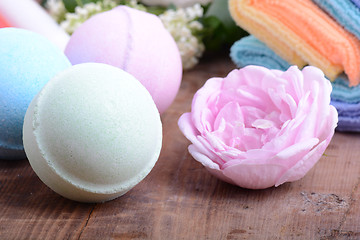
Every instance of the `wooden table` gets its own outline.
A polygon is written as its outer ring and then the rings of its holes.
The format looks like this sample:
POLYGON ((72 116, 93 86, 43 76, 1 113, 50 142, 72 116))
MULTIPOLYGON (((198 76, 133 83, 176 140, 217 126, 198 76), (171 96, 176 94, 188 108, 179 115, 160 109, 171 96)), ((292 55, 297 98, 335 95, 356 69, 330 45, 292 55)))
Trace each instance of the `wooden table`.
POLYGON ((139 184, 125 195, 117 199, 101 204, 84 204, 68 200, 55 193, 44 185, 33 172, 27 160, 17 161, 0 161, 0 239, 225 239, 360 239, 360 134, 336 133, 325 154, 311 171, 301 180, 265 190, 247 190, 219 181, 208 173, 201 164, 195 161, 187 151, 189 141, 182 135, 177 126, 177 120, 182 113, 189 111, 193 95, 210 77, 217 76, 224 77, 234 66, 227 56, 222 57, 203 59, 200 65, 194 69, 185 73, 181 88, 176 100, 162 117, 164 133, 164 138, 162 152, 156 165, 149 175, 139 184))

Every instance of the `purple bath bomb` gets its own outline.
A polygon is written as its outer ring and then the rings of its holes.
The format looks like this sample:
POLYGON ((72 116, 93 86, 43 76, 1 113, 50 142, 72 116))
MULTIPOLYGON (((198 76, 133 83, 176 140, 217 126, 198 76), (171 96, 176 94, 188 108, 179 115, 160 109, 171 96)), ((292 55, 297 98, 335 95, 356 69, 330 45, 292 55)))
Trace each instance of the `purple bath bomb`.
POLYGON ((82 24, 72 35, 65 50, 65 54, 73 65, 88 62, 93 62, 109 64, 124 70, 131 74, 141 82, 150 93, 160 113, 164 112, 174 100, 179 89, 182 77, 182 66, 180 54, 176 44, 169 32, 165 29, 161 21, 157 16, 141 11, 124 6, 120 6, 109 11, 95 15, 82 24))

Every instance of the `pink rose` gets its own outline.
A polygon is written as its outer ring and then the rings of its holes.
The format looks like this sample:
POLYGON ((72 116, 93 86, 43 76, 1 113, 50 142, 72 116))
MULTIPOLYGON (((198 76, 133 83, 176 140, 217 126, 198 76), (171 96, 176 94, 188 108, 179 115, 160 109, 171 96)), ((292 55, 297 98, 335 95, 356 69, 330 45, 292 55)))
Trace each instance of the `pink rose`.
POLYGON ((234 70, 225 78, 210 78, 202 88, 198 90, 193 99, 191 112, 183 114, 180 118, 178 124, 182 132, 192 143, 188 148, 191 155, 208 169, 210 173, 225 181, 245 188, 260 189, 271 187, 298 180, 308 172, 322 156, 332 137, 338 120, 336 109, 330 105, 330 95, 332 88, 330 83, 319 69, 314 67, 306 67, 301 71, 295 66, 291 67, 286 71, 271 70, 256 66, 248 66, 239 70, 234 70))

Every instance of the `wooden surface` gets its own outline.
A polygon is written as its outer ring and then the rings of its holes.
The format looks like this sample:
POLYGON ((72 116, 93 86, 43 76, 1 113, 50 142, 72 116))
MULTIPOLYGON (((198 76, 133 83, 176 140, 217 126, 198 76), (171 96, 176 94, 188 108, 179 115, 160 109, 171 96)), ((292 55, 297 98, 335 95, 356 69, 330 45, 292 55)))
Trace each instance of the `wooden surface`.
POLYGON ((360 134, 352 134, 336 133, 325 154, 316 165, 303 179, 293 183, 287 183, 279 187, 262 190, 246 190, 220 181, 213 177, 187 153, 188 142, 178 129, 177 120, 182 113, 190 110, 192 97, 196 90, 202 86, 209 77, 216 76, 224 77, 234 66, 227 57, 203 59, 201 64, 193 70, 185 73, 179 94, 171 107, 162 117, 164 133, 163 149, 156 165, 149 175, 139 184, 125 195, 112 201, 101 204, 82 204, 65 199, 53 192, 42 183, 32 170, 27 160, 17 161, 0 161, 0 239, 360 239, 360 134))

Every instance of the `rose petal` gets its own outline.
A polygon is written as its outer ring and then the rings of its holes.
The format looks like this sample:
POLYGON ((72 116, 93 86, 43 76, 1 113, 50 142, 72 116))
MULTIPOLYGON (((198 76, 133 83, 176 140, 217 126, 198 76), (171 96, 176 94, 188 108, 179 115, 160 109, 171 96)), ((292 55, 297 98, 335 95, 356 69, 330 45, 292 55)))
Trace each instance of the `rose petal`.
POLYGON ((323 141, 315 148, 299 161, 296 164, 296 165, 291 168, 282 175, 277 181, 275 185, 276 186, 278 186, 286 182, 290 182, 298 180, 302 178, 317 162, 321 157, 329 143, 328 141, 323 141))
POLYGON ((244 106, 240 108, 243 114, 243 116, 247 116, 244 119, 244 123, 246 127, 251 127, 253 122, 260 118, 262 119, 266 117, 266 113, 260 109, 258 109, 252 106, 244 106))
MULTIPOLYGON (((250 106, 263 110, 263 111, 270 108, 270 107, 273 108, 273 106, 269 106, 263 103, 268 103, 270 104, 271 102, 269 98, 262 89, 256 88, 251 88, 244 86, 237 88, 235 98, 240 105, 243 106, 250 106)), ((227 92, 223 94, 228 94, 227 92)))
POLYGON ((329 132, 329 129, 334 129, 337 127, 338 119, 338 113, 335 107, 331 106, 330 107, 330 111, 329 109, 328 117, 324 119, 323 118, 321 122, 320 120, 319 126, 321 126, 317 132, 319 139, 326 139, 333 135, 333 131, 329 132))
POLYGON ((296 143, 285 149, 276 154, 276 156, 272 159, 270 159, 269 163, 275 163, 280 164, 286 167, 287 168, 289 168, 296 164, 296 162, 303 158, 311 149, 319 143, 319 139, 317 138, 306 139, 305 141, 296 143))
POLYGON ((219 129, 220 124, 222 120, 227 122, 227 123, 233 127, 237 125, 244 123, 244 119, 242 111, 238 103, 236 102, 229 102, 222 108, 216 117, 215 121, 214 122, 214 129, 215 131, 219 129))
POLYGON ((274 157, 276 153, 277 152, 259 149, 253 149, 248 151, 247 151, 243 158, 235 158, 230 161, 227 162, 221 167, 225 169, 234 165, 242 164, 259 165, 266 164, 268 159, 270 159, 274 157))
POLYGON ((288 147, 296 143, 296 139, 302 125, 306 118, 306 116, 304 115, 288 121, 283 125, 281 129, 275 137, 270 141, 269 141, 265 144, 264 145, 262 149, 267 150, 275 150, 279 152, 288 147))
POLYGON ((331 84, 325 77, 323 72, 318 68, 311 66, 307 66, 302 69, 302 73, 304 77, 304 83, 303 88, 305 92, 308 91, 312 91, 312 87, 315 82, 316 82, 322 86, 321 91, 326 95, 328 95, 330 102, 330 94, 332 89, 331 84))
POLYGON ((214 148, 208 140, 201 136, 197 136, 197 142, 192 142, 198 146, 196 147, 200 149, 201 153, 205 154, 210 158, 217 164, 219 164, 219 166, 222 166, 226 161, 227 160, 220 157, 222 156, 218 156, 220 152, 215 149, 214 148))
POLYGON ((306 141, 294 144, 283 150, 279 152, 271 151, 260 149, 255 149, 247 152, 246 159, 237 160, 233 160, 225 163, 223 169, 236 164, 242 163, 240 164, 263 165, 269 164, 276 165, 280 165, 288 169, 294 166, 299 159, 302 159, 313 147, 317 145, 319 141, 317 138, 313 138, 306 141))
POLYGON ((315 82, 314 81, 313 88, 313 89, 309 98, 304 107, 305 108, 307 109, 306 113, 302 113, 307 115, 306 116, 306 117, 300 129, 299 128, 299 133, 296 139, 296 141, 302 141, 309 138, 316 136, 317 124, 316 125, 317 120, 319 117, 318 115, 320 110, 319 109, 319 104, 317 104, 318 98, 319 86, 320 85, 315 82))
POLYGON ((199 162, 206 167, 214 169, 220 170, 219 165, 215 163, 206 155, 201 153, 197 147, 193 144, 191 145, 189 145, 188 149, 190 154, 191 154, 193 158, 197 160, 199 162))
POLYGON ((286 92, 291 95, 295 102, 298 103, 300 99, 304 94, 304 77, 303 72, 299 70, 297 66, 291 66, 287 71, 282 73, 281 77, 287 80, 289 84, 286 85, 286 92))
POLYGON ((194 96, 192 103, 192 107, 191 116, 192 122, 197 130, 202 133, 206 130, 202 121, 202 120, 207 119, 206 123, 207 122, 211 122, 211 120, 209 114, 204 114, 203 111, 208 111, 207 108, 208 103, 209 99, 213 98, 214 95, 217 95, 217 92, 220 91, 222 83, 222 79, 220 78, 210 78, 205 84, 202 88, 200 88, 194 96))
POLYGON ((191 113, 185 113, 181 115, 178 121, 178 124, 179 128, 186 138, 192 142, 197 141, 196 138, 197 135, 199 135, 199 131, 194 127, 191 116, 191 113))
POLYGON ((196 147, 197 146, 191 145, 188 148, 189 152, 193 157, 193 158, 199 162, 213 175, 221 180, 222 180, 231 184, 234 184, 234 182, 229 178, 225 176, 222 170, 220 170, 219 165, 216 164, 210 159, 205 155, 200 153, 196 147))
POLYGON ((234 184, 236 184, 232 179, 227 177, 228 176, 225 176, 223 171, 222 170, 206 167, 206 168, 211 174, 219 179, 228 183, 236 185, 234 184))
POLYGON ((199 133, 192 123, 191 118, 191 114, 189 113, 185 113, 179 118, 178 123, 178 125, 180 129, 187 139, 190 140, 200 153, 205 155, 212 159, 216 159, 217 155, 212 153, 210 144, 207 146, 200 141, 199 142, 199 138, 201 141, 201 136, 198 136, 199 133))
POLYGON ((264 119, 257 119, 252 123, 252 127, 259 129, 268 129, 272 127, 274 127, 274 123, 272 121, 264 119))
POLYGON ((230 178, 233 182, 239 186, 244 188, 257 189, 262 189, 274 186, 277 180, 283 173, 287 169, 283 167, 278 165, 264 164, 266 165, 241 164, 233 165, 224 169, 223 172, 226 177, 230 178))

